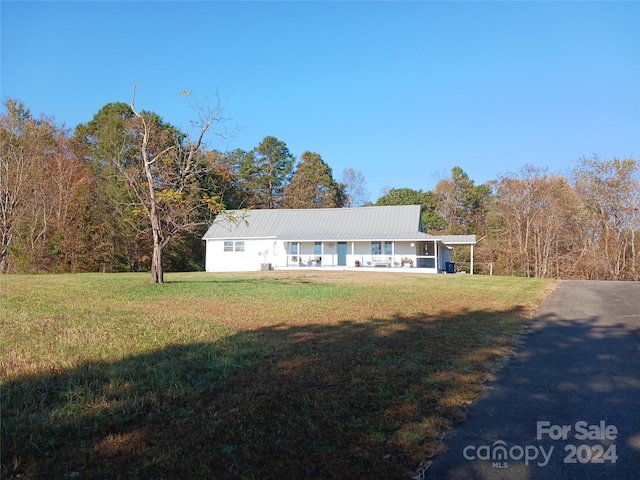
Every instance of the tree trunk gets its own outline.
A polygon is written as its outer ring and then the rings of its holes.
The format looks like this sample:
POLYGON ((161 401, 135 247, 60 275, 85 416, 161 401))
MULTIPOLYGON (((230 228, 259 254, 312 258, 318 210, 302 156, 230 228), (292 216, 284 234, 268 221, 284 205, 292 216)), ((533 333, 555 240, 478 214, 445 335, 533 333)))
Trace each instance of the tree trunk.
MULTIPOLYGON (((158 215, 156 199, 155 193, 152 181, 149 179, 149 196, 151 201, 149 213, 152 228, 153 240, 153 250, 151 268, 152 281, 155 283, 164 283, 162 259, 164 246, 160 220, 158 215)), ((148 178, 151 179, 151 173, 147 162, 145 165, 145 169, 148 173, 148 178)))
MULTIPOLYGON (((146 122, 144 116, 135 111, 133 98, 131 108, 136 117, 140 118, 143 126, 141 150, 143 170, 147 181, 148 195, 148 207, 147 211, 152 228, 153 244, 153 250, 151 268, 152 281, 155 283, 164 283, 163 273, 162 256, 164 246, 161 225, 157 207, 156 186, 154 183, 154 174, 152 171, 152 165, 168 150, 168 148, 151 159, 147 150, 150 134, 150 127, 146 122)), ((134 90, 134 99, 135 97, 135 88, 134 90)))
POLYGON ((163 274, 163 268, 162 264, 163 250, 160 244, 154 242, 152 261, 151 268, 152 281, 155 283, 164 283, 163 274))
POLYGON ((4 274, 8 272, 9 268, 8 258, 9 248, 11 242, 12 236, 12 229, 10 225, 5 227, 2 236, 0 247, 0 274, 4 274))
POLYGON ((632 261, 632 273, 631 280, 638 281, 640 277, 639 275, 640 273, 638 270, 636 253, 635 242, 635 228, 636 227, 632 226, 631 231, 631 253, 632 253, 631 257, 632 261))

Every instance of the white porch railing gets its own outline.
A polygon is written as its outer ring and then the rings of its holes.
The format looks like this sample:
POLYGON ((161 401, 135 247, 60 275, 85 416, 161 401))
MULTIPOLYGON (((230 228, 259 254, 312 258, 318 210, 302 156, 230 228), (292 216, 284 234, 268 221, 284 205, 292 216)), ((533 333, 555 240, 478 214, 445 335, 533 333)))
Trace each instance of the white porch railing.
POLYGON ((361 266, 370 267, 410 268, 435 268, 436 262, 436 256, 397 255, 370 255, 370 256, 361 256, 361 266))
MULTIPOLYGON (((436 268, 436 256, 398 255, 356 255, 351 257, 351 261, 347 262, 349 266, 376 268, 436 268)), ((320 255, 286 255, 286 267, 329 267, 338 266, 331 263, 334 258, 330 255, 325 259, 320 255)))

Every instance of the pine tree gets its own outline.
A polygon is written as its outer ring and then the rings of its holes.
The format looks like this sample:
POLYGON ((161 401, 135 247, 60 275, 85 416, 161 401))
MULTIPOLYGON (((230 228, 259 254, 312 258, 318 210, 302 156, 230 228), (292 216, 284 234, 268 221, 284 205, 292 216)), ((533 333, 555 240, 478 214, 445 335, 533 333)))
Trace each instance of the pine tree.
POLYGON ((345 206, 344 186, 333 179, 332 170, 322 159, 319 154, 307 151, 303 153, 297 169, 293 176, 290 184, 285 190, 282 204, 283 208, 339 208, 345 206))

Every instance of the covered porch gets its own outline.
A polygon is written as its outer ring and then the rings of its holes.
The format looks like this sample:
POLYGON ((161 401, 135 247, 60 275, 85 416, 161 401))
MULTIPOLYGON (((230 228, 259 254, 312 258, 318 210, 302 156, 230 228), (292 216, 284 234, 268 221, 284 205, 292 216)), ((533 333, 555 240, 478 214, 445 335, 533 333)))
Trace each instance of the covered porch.
POLYGON ((285 257, 276 263, 276 268, 339 268, 401 269, 408 270, 415 269, 427 273, 439 273, 450 272, 451 248, 437 238, 411 240, 333 241, 294 241, 284 242, 285 257))

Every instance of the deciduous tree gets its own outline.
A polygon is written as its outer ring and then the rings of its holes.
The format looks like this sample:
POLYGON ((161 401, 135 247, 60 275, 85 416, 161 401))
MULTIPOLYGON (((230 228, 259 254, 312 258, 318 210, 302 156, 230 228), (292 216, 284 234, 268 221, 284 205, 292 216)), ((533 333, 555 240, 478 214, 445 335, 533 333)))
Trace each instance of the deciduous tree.
POLYGON ((173 127, 163 122, 157 115, 135 110, 135 90, 130 106, 138 124, 137 136, 139 143, 139 155, 132 168, 126 164, 118 164, 118 170, 125 177, 127 185, 140 208, 148 220, 153 242, 153 250, 151 260, 151 270, 152 282, 164 283, 163 252, 172 237, 180 232, 189 231, 212 222, 214 217, 226 210, 218 194, 204 191, 201 181, 211 170, 211 165, 204 160, 204 138, 207 133, 224 134, 218 128, 225 120, 222 109, 219 104, 211 108, 199 109, 199 119, 191 122, 196 132, 181 133, 173 127))
POLYGON ((77 141, 85 147, 83 151, 87 164, 92 172, 91 204, 87 213, 87 221, 85 233, 91 246, 92 269, 104 271, 135 271, 149 267, 147 248, 148 239, 145 234, 145 222, 136 212, 136 201, 132 199, 124 178, 119 173, 118 165, 132 165, 135 158, 139 156, 139 147, 134 126, 134 115, 129 104, 121 102, 105 104, 88 123, 77 125, 74 135, 77 141))
POLYGON ((527 165, 517 173, 501 177, 495 185, 495 201, 491 214, 490 225, 494 228, 490 236, 490 241, 497 246, 495 262, 502 273, 536 277, 562 276, 571 266, 574 253, 574 246, 580 213, 581 204, 564 176, 546 174, 546 170, 527 165))
POLYGON ((365 177, 362 172, 351 167, 344 170, 342 177, 342 184, 344 185, 345 201, 345 207, 354 207, 361 206, 368 202, 370 194, 367 189, 365 177))
POLYGON ((408 188, 397 188, 395 189, 387 189, 385 193, 376 201, 376 205, 384 206, 385 205, 420 205, 422 218, 423 226, 426 231, 439 231, 446 227, 446 221, 438 214, 438 206, 435 197, 432 192, 425 192, 408 188))
POLYGON ((75 268, 74 260, 83 253, 83 246, 78 233, 78 224, 81 213, 87 202, 86 194, 89 176, 82 160, 77 154, 76 146, 65 130, 56 126, 52 119, 42 116, 38 119, 33 118, 29 110, 20 102, 8 99, 4 104, 6 112, 0 118, 0 230, 0 273, 7 273, 12 263, 21 271, 37 272, 44 271, 69 271, 75 268))
POLYGON ((27 213, 32 206, 33 198, 32 191, 38 180, 38 172, 42 160, 42 156, 49 146, 52 132, 49 123, 43 117, 39 121, 33 118, 29 110, 20 102, 13 100, 7 100, 4 104, 5 113, 0 118, 0 168, 0 273, 6 273, 9 269, 9 255, 20 220, 26 218, 27 213))
POLYGON ((590 246, 594 266, 597 270, 594 277, 613 280, 630 279, 638 280, 640 276, 638 258, 638 248, 637 244, 640 230, 640 164, 633 158, 603 160, 595 156, 590 158, 583 158, 573 172, 574 185, 589 214, 583 230, 583 242, 590 246))
POLYGON ((446 231, 450 234, 484 234, 484 218, 486 214, 486 206, 491 193, 489 188, 485 185, 475 186, 474 181, 459 167, 453 167, 451 177, 441 180, 433 191, 438 202, 440 213, 447 223, 446 231))
POLYGON ((252 174, 247 172, 253 172, 255 167, 255 156, 253 151, 245 151, 239 148, 226 152, 213 151, 207 152, 207 157, 210 162, 215 165, 219 175, 220 181, 225 185, 224 194, 224 202, 227 207, 231 209, 236 209, 250 207, 258 207, 260 203, 257 194, 253 189, 252 174))

